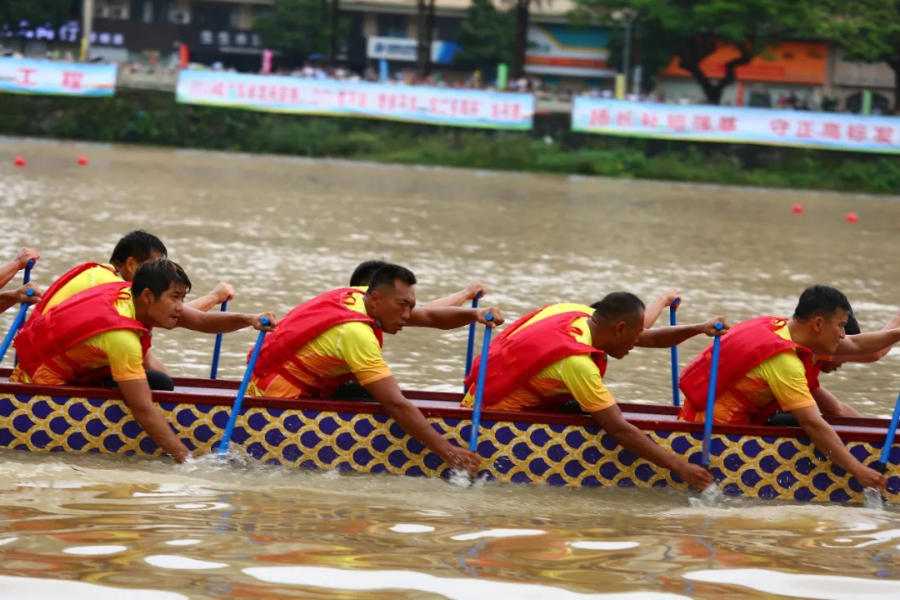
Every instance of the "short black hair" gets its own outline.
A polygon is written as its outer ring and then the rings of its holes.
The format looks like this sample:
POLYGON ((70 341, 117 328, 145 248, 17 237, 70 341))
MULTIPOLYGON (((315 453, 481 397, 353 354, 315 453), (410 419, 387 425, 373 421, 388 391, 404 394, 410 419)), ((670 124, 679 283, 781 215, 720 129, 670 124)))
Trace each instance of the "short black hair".
POLYGON ((845 335, 855 335, 861 333, 861 331, 857 320, 852 310, 851 310, 848 317, 847 323, 845 326, 845 335))
POLYGON ((141 263, 149 259, 153 251, 160 253, 164 257, 168 256, 167 249, 161 240, 154 235, 142 230, 135 230, 127 234, 120 239, 116 245, 110 258, 110 263, 114 265, 121 265, 125 263, 129 257, 133 257, 137 262, 141 263))
POLYGON ((181 284, 185 286, 186 292, 190 290, 192 285, 187 275, 180 265, 168 259, 157 259, 142 264, 136 272, 132 282, 132 296, 136 298, 145 289, 150 289, 157 299, 173 284, 181 284))
POLYGON ((830 319, 838 308, 848 313, 852 313, 852 307, 844 294, 835 288, 821 285, 814 285, 804 290, 800 297, 794 312, 794 318, 804 320, 819 316, 830 319))
POLYGON ((386 261, 378 260, 369 260, 361 263, 356 267, 351 276, 349 285, 352 287, 364 286, 368 286, 375 272, 382 267, 388 264, 386 261))
POLYGON ((416 285, 416 276, 408 269, 398 265, 387 263, 374 272, 371 278, 367 292, 370 293, 379 288, 389 287, 393 289, 395 286, 395 281, 399 280, 409 285, 416 285))
POLYGON ((594 310, 593 317, 595 320, 603 322, 615 322, 621 320, 629 322, 645 309, 644 303, 635 295, 628 292, 621 291, 608 294, 601 300, 591 305, 594 310))

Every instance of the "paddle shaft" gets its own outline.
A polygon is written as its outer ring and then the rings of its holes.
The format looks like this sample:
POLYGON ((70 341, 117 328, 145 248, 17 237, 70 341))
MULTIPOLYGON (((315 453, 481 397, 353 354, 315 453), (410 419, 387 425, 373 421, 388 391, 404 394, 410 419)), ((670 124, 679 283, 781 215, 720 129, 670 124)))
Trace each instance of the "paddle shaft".
MULTIPOLYGON (((679 373, 678 364, 678 349, 676 344, 670 348, 671 360, 671 368, 672 390, 673 406, 680 407, 680 396, 678 386, 679 373)), ((677 324, 676 310, 681 301, 676 298, 669 307, 670 326, 675 327, 677 324)))
MULTIPOLYGON (((486 370, 488 359, 488 353, 491 339, 492 329, 489 325, 485 325, 485 329, 483 339, 481 357, 476 386, 471 423, 469 446, 470 451, 477 452, 478 436, 481 414, 483 393, 486 376, 486 370)), ((493 321, 493 315, 489 313, 485 316, 485 320, 489 321, 493 321)))
POLYGON ((900 421, 900 395, 898 395, 888 432, 884 443, 880 457, 880 461, 882 468, 882 473, 886 470, 890 455, 891 448, 892 448, 898 426, 898 421, 900 421))
MULTIPOLYGON (((465 366, 465 377, 468 377, 471 370, 471 366, 473 361, 474 347, 476 331, 476 322, 473 321, 469 326, 469 331, 468 335, 466 361, 465 366)), ((482 294, 480 291, 472 300, 472 308, 475 309, 478 307, 478 301, 482 294)), ((466 392, 465 385, 462 393, 466 392)))
MULTIPOLYGON (((210 379, 216 379, 222 342, 223 333, 218 333, 215 338, 214 349, 211 366, 210 375, 210 379)), ((221 312, 227 312, 227 300, 221 303, 221 312)))
MULTIPOLYGON (((714 418, 714 404, 716 393, 716 385, 719 359, 721 335, 714 338, 711 362, 709 384, 707 395, 706 409, 704 427, 701 465, 708 468, 710 463, 710 452, 712 429, 714 418)), ((720 331, 723 327, 721 321, 714 326, 720 331)))
MULTIPOLYGON (((253 349, 241 383, 236 396, 222 440, 219 445, 218 454, 222 456, 226 455, 237 417, 240 412, 243 400, 266 334, 266 330, 261 330, 253 349)), ((269 325, 270 322, 268 318, 263 317, 261 321, 263 325, 269 325)))
MULTIPOLYGON (((18 311, 0 347, 0 363, 1 363, 15 336, 17 331, 24 321, 29 305, 28 303, 23 302, 20 306, 18 311)), ((29 259, 24 270, 23 281, 23 285, 29 284, 31 271, 35 263, 35 259, 29 259)), ((34 291, 29 289, 25 292, 29 297, 34 295, 34 291)))

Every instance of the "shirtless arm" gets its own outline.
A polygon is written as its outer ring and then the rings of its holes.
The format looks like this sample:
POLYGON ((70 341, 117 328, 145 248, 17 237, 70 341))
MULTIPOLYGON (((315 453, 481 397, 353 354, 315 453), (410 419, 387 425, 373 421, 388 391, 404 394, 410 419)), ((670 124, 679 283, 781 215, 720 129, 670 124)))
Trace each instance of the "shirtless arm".
POLYGON ((636 346, 656 348, 665 348, 675 346, 688 339, 702 333, 711 336, 715 336, 727 330, 729 326, 725 322, 724 317, 717 317, 706 322, 689 325, 658 327, 642 331, 638 338, 636 346), (717 322, 721 322, 725 325, 721 331, 714 328, 717 322))
POLYGON ((823 387, 820 387, 811 393, 816 402, 821 413, 827 416, 859 417, 863 416, 848 405, 842 402, 828 390, 823 387))
POLYGON ((809 406, 791 411, 800 426, 809 437, 811 441, 835 463, 853 475, 863 487, 872 487, 883 489, 885 484, 885 479, 883 475, 859 462, 848 450, 835 431, 821 416, 817 406, 809 406))
POLYGON ((713 482, 713 477, 708 471, 699 465, 688 463, 680 458, 668 452, 651 440, 647 435, 624 418, 618 405, 614 405, 608 408, 590 413, 603 429, 607 431, 620 445, 637 455, 676 473, 689 485, 697 489, 703 489, 713 482))
POLYGON ((135 419, 144 431, 161 447, 179 463, 190 457, 190 452, 176 435, 161 412, 152 402, 152 393, 146 379, 133 380, 118 382, 118 386, 135 419))
POLYGON ((403 395, 393 375, 363 386, 374 397, 403 430, 440 456, 446 462, 455 468, 465 469, 472 477, 477 476, 480 463, 480 457, 466 449, 458 447, 442 436, 430 425, 421 412, 403 395))
POLYGON ((453 293, 447 296, 433 300, 424 305, 427 307, 458 307, 467 301, 474 299, 477 295, 486 293, 484 286, 478 282, 474 282, 464 289, 453 293))
POLYGON ((257 314, 223 312, 203 312, 192 307, 185 305, 177 324, 180 327, 205 333, 228 333, 251 326, 258 330, 272 331, 277 321, 274 314, 270 312, 257 314), (270 320, 270 325, 262 325, 261 319, 266 317, 270 320))
POLYGON ((410 326, 426 327, 446 330, 458 328, 476 322, 495 327, 500 325, 505 321, 499 308, 494 307, 486 308, 432 307, 425 306, 423 307, 415 307, 411 312, 409 322, 410 326), (493 315, 493 321, 486 321, 485 316, 488 312, 493 315))

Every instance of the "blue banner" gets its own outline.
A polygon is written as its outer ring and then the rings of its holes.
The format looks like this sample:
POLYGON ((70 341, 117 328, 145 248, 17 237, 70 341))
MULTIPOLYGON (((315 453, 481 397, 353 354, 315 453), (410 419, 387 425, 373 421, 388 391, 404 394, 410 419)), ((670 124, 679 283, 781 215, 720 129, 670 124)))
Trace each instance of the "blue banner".
POLYGON ((78 96, 110 96, 114 94, 116 81, 116 65, 78 63, 31 59, 0 57, 0 91, 5 92, 35 94, 48 94, 78 96))

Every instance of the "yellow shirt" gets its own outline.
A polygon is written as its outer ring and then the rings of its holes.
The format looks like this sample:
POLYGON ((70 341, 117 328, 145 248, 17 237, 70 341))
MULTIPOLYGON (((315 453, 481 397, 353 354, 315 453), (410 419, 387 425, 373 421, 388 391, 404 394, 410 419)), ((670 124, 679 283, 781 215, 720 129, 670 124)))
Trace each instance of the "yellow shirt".
MULTIPOLYGON (((353 321, 331 327, 303 346, 295 354, 296 360, 302 364, 305 370, 300 369, 289 360, 283 365, 290 375, 305 383, 312 389, 320 389, 331 380, 352 373, 361 385, 367 385, 393 375, 383 357, 381 347, 371 326, 365 322, 353 321)), ((272 374, 261 380, 254 375, 247 390, 250 395, 283 398, 296 398, 304 395, 303 390, 287 379, 277 374, 272 374)), ((364 300, 366 288, 359 288, 359 292, 353 294, 347 308, 366 315, 364 300)))
MULTIPOLYGON (((593 412, 604 410, 614 405, 616 401, 603 382, 600 370, 588 354, 570 356, 557 361, 544 368, 529 381, 530 386, 516 390, 496 404, 491 405, 491 410, 520 411, 539 406, 544 399, 563 394, 570 394, 584 411, 593 412), (532 390, 536 391, 540 395, 535 395, 532 390)), ((569 303, 562 303, 545 307, 509 337, 519 335, 533 323, 548 317, 565 312, 580 311, 592 314, 594 309, 585 305, 569 303)), ((578 331, 571 334, 577 341, 589 345, 593 344, 587 320, 588 316, 576 318, 572 325, 578 331)), ((462 406, 472 406, 474 400, 470 393, 463 398, 462 406)))
MULTIPOLYGON (((776 401, 782 411, 790 411, 815 405, 815 401, 809 389, 804 365, 796 352, 789 350, 773 356, 752 369, 734 385, 754 406, 762 407, 776 401)), ((726 391, 716 398, 714 410, 714 423, 750 423, 751 419, 747 408, 730 392, 726 391)), ((775 332, 785 339, 791 340, 789 327, 786 325, 775 332)), ((696 422, 703 422, 705 418, 705 411, 697 415, 696 422)))
MULTIPOLYGON (((143 351, 138 333, 134 331, 122 329, 105 332, 91 337, 64 352, 68 359, 80 367, 91 370, 109 366, 114 381, 129 381, 147 378, 143 365, 143 351)), ((45 364, 38 367, 33 378, 17 367, 9 380, 48 385, 61 385, 75 383, 77 378, 69 362, 60 357, 53 360, 53 370, 45 364)), ((93 286, 87 285, 80 289, 84 281, 80 280, 84 275, 90 281, 90 276, 95 276, 99 282, 94 285, 108 282, 102 272, 106 272, 110 277, 116 277, 104 269, 96 267, 81 274, 60 289, 48 303, 49 306, 56 306, 69 297, 93 286)), ((117 301, 114 306, 120 315, 134 319, 135 311, 130 288, 122 291, 123 299, 117 301)), ((111 281, 123 281, 117 277, 111 281)))
POLYGON ((113 282, 124 281, 120 276, 101 266, 95 266, 84 271, 76 276, 60 288, 57 292, 46 304, 43 311, 45 313, 65 300, 80 292, 102 284, 113 282))

